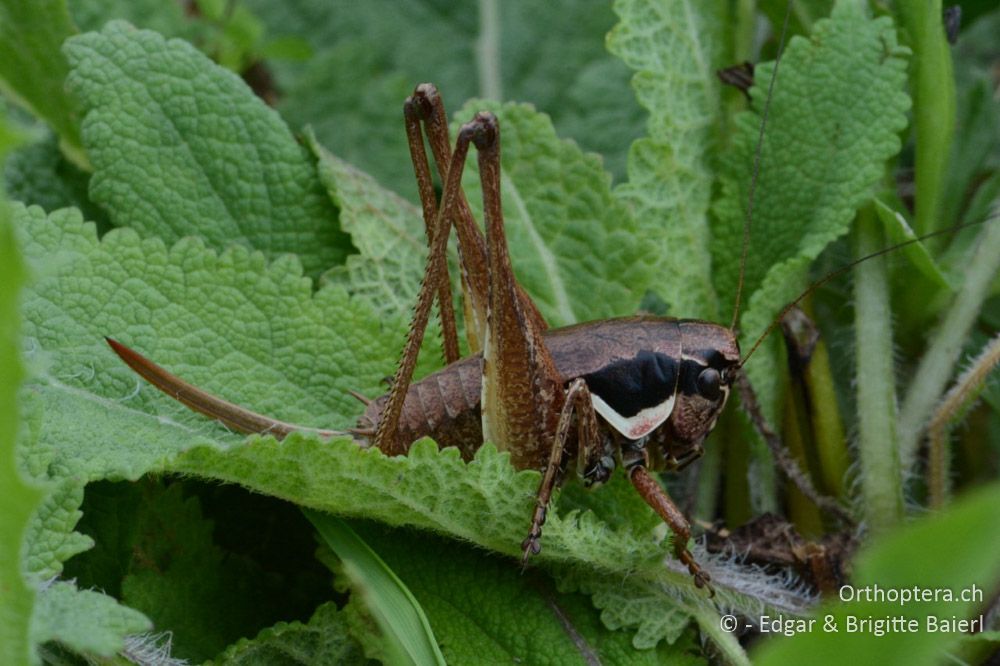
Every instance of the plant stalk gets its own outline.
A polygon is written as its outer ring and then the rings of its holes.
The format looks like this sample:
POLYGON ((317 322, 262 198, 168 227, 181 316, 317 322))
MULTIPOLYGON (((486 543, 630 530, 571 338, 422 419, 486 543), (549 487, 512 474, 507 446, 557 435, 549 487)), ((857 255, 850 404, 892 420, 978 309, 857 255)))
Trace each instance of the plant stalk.
MULTIPOLYGON (((903 403, 899 421, 899 436, 901 458, 905 471, 912 467, 924 428, 935 404, 939 399, 952 375, 966 336, 978 316, 983 303, 988 294, 991 282, 1000 267, 1000 223, 991 219, 978 236, 971 261, 966 266, 966 280, 955 297, 954 302, 929 340, 928 347, 914 375, 903 403)), ((1000 199, 992 207, 992 218, 1000 214, 1000 199)))
MULTIPOLYGON (((881 532, 899 522, 903 515, 901 471, 896 426, 897 409, 894 380, 892 328, 887 270, 882 257, 859 263, 855 270, 856 364, 858 419, 858 443, 864 518, 871 532, 881 532)), ((870 204, 859 213, 856 226, 855 256, 863 257, 882 248, 885 240, 870 204)))
POLYGON ((944 31, 941 0, 926 0, 895 3, 903 26, 907 29, 913 54, 910 78, 914 104, 916 201, 915 206, 915 227, 920 236, 942 227, 940 213, 944 196, 944 186, 955 128, 956 108, 956 97, 950 48, 944 31))

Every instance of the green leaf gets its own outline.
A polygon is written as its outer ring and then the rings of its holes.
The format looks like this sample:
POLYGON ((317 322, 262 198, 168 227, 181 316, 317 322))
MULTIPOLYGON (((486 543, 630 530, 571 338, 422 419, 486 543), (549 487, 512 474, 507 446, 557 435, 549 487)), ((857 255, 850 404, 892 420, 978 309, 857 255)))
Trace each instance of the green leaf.
POLYGON ((192 238, 180 242, 168 251, 158 239, 141 240, 132 230, 115 230, 98 241, 92 225, 85 224, 75 210, 63 210, 48 216, 39 209, 16 206, 14 216, 24 239, 25 254, 40 275, 25 298, 26 333, 40 370, 26 396, 32 403, 44 405, 36 425, 38 442, 28 459, 30 470, 87 478, 136 478, 147 470, 160 468, 173 453, 207 438, 230 443, 240 440, 139 381, 104 344, 103 335, 112 335, 194 383, 234 401, 293 422, 344 427, 352 425, 361 407, 347 392, 352 389, 374 394, 394 365, 397 326, 384 327, 364 305, 350 303, 342 287, 328 287, 315 294, 292 257, 268 264, 262 255, 236 246, 219 255, 192 238))
POLYGON ((342 613, 333 602, 318 607, 308 623, 279 623, 262 631, 254 639, 242 639, 209 663, 219 666, 255 666, 259 664, 285 664, 289 666, 311 666, 315 664, 349 664, 360 663, 365 659, 357 642, 349 635, 347 625, 342 613))
POLYGON ((255 563, 221 548, 212 540, 216 526, 204 517, 198 497, 184 496, 182 485, 177 482, 166 487, 156 483, 143 483, 133 500, 138 503, 127 571, 121 582, 122 601, 148 616, 158 629, 172 631, 173 656, 199 661, 212 657, 240 638, 274 622, 281 607, 272 602, 272 597, 282 593, 274 576, 255 563))
MULTIPOLYGON (((15 448, 19 427, 19 409, 18 392, 24 373, 21 357, 22 343, 20 313, 21 289, 24 282, 24 268, 16 240, 9 207, 0 190, 0 425, 0 498, 0 662, 18 664, 32 662, 33 646, 29 636, 29 626, 33 607, 36 603, 36 591, 27 584, 25 564, 22 559, 22 549, 31 528, 31 519, 43 499, 43 491, 27 479, 18 465, 15 448)), ((0 112, 0 161, 6 154, 16 139, 7 126, 5 116, 0 112)))
POLYGON ((654 647, 660 640, 672 645, 690 624, 691 616, 664 597, 662 588, 654 583, 630 579, 625 581, 589 575, 579 572, 562 578, 561 583, 564 588, 578 590, 591 596, 593 605, 601 611, 601 619, 605 626, 612 630, 631 629, 635 632, 631 641, 634 648, 644 650, 654 647))
POLYGON ((11 153, 6 162, 4 170, 4 184, 9 198, 27 205, 38 205, 48 211, 66 207, 78 207, 88 219, 97 222, 100 230, 105 230, 110 226, 102 209, 90 202, 88 195, 89 175, 78 168, 64 157, 58 146, 58 136, 47 132, 44 138, 21 147, 11 153))
MULTIPOLYGON (((476 101, 463 108, 457 117, 473 117, 475 110, 486 108, 496 113, 500 121, 502 146, 502 189, 506 235, 516 275, 553 327, 634 312, 652 278, 653 247, 644 239, 628 208, 613 197, 610 187, 610 177, 602 168, 598 156, 581 152, 575 144, 558 138, 549 119, 526 105, 499 105, 476 101)), ((471 154, 463 184, 472 208, 481 219, 482 197, 477 172, 471 154)))
POLYGON ((278 115, 264 105, 236 75, 217 66, 188 43, 133 28, 122 22, 112 22, 99 33, 88 33, 69 40, 64 48, 72 68, 66 84, 83 107, 82 137, 95 171, 89 186, 92 200, 107 208, 112 222, 171 242, 188 235, 200 235, 216 249, 238 242, 273 258, 284 253, 297 253, 308 275, 314 276, 344 258, 350 245, 336 225, 336 213, 319 184, 309 152, 299 145, 278 115))
POLYGON ((86 159, 81 152, 78 122, 67 99, 64 83, 69 68, 66 59, 59 49, 64 40, 76 33, 64 0, 38 0, 30 3, 19 0, 3 0, 0 4, 0 88, 51 125, 59 134, 67 154, 79 164, 86 164, 86 159))
POLYGON ((423 609, 406 586, 374 551, 342 520, 318 512, 306 510, 306 515, 319 532, 323 540, 341 560, 347 577, 352 581, 353 592, 361 595, 382 631, 389 662, 396 664, 445 664, 444 659, 423 609))
POLYGON ((125 636, 149 631, 152 627, 148 619, 139 612, 121 605, 113 598, 95 591, 77 589, 72 582, 59 581, 41 591, 32 626, 32 638, 37 644, 56 640, 62 645, 79 653, 110 658, 125 647, 125 636))
POLYGON ((305 139, 317 160, 319 178, 339 210, 342 229, 350 235, 358 253, 348 257, 343 267, 338 267, 325 274, 324 278, 336 280, 347 288, 353 296, 363 299, 375 311, 384 316, 396 317, 407 316, 416 300, 427 254, 427 243, 421 211, 412 204, 379 185, 372 177, 332 154, 319 143, 313 131, 308 128, 305 139))
MULTIPOLYGON (((857 209, 871 197, 871 188, 884 173, 885 162, 901 149, 898 134, 905 126, 909 100, 902 90, 906 80, 906 49, 897 45, 894 27, 888 17, 869 19, 857 1, 839 1, 830 18, 816 22, 810 38, 793 37, 786 47, 770 106, 766 135, 761 148, 760 171, 754 196, 752 238, 747 256, 743 312, 740 325, 744 346, 761 334, 781 308, 803 290, 807 265, 833 240, 846 233, 857 209)), ((727 152, 722 173, 723 197, 718 201, 712 233, 713 273, 717 292, 729 298, 736 293, 742 247, 731 240, 742 236, 762 108, 775 65, 767 63, 756 67, 752 111, 738 116, 733 148, 727 152)), ((762 354, 746 367, 769 420, 774 422, 777 367, 770 354, 762 354)))
MULTIPOLYGON (((930 299, 934 289, 938 289, 950 291, 954 289, 923 243, 918 242, 905 247, 901 251, 924 278, 931 283, 932 288, 920 290, 925 294, 924 298, 930 299)), ((917 236, 902 213, 894 210, 884 203, 875 199, 875 211, 885 230, 887 239, 891 244, 895 245, 915 240, 917 236)))
POLYGON ((77 479, 63 479, 46 497, 31 522, 25 541, 27 547, 26 567, 35 580, 47 580, 57 576, 63 571, 63 563, 71 557, 92 548, 95 542, 89 537, 73 531, 82 514, 79 509, 83 499, 83 483, 77 479))
POLYGON ((657 254, 656 280, 650 287, 668 304, 671 315, 712 319, 718 312, 716 296, 712 289, 707 216, 713 179, 709 155, 714 142, 713 132, 719 120, 720 104, 714 70, 720 63, 721 26, 717 22, 718 11, 708 3, 671 2, 665 5, 647 0, 618 0, 614 7, 621 21, 608 36, 608 49, 636 72, 631 82, 640 104, 650 113, 646 136, 631 145, 628 160, 628 182, 615 188, 615 196, 630 206, 645 240, 657 254))
POLYGON ((983 607, 982 595, 995 588, 1000 579, 1000 560, 996 556, 996 545, 1000 540, 1000 526, 994 518, 1000 497, 1000 485, 994 484, 970 494, 942 513, 930 516, 887 535, 858 556, 849 590, 857 599, 839 603, 828 603, 818 609, 816 630, 780 640, 767 641, 755 655, 754 663, 762 666, 794 663, 827 664, 866 663, 874 653, 879 654, 880 663, 913 666, 942 663, 946 654, 961 638, 964 632, 927 631, 929 617, 945 620, 977 618, 983 607), (889 631, 883 636, 876 636, 870 631, 848 631, 848 617, 874 619, 902 617, 917 620, 918 630, 910 632, 889 631), (885 591, 927 591, 933 599, 908 602, 870 600, 875 586, 885 591), (946 599, 944 589, 955 595, 973 586, 980 590, 978 599, 946 599), (832 615, 840 630, 835 633, 821 630, 826 614, 832 615))
MULTIPOLYGON (((462 461, 456 448, 439 449, 429 439, 415 443, 407 456, 388 458, 376 450, 362 449, 346 438, 325 442, 295 433, 280 443, 272 438, 252 438, 246 446, 224 449, 207 445, 188 450, 168 465, 169 470, 234 483, 311 508, 344 516, 363 517, 395 525, 410 525, 447 534, 507 555, 518 555, 539 480, 539 472, 513 470, 507 454, 499 454, 491 444, 481 447, 470 464, 462 461)), ((650 532, 627 525, 612 527, 590 513, 550 511, 545 528, 544 547, 536 562, 576 564, 603 571, 630 572, 629 577, 648 582, 650 593, 658 595, 664 605, 685 609, 700 608, 708 602, 704 592, 695 588, 687 571, 670 556, 650 532)), ((784 589, 784 585, 761 574, 719 562, 709 567, 726 581, 717 591, 719 602, 741 608, 762 603, 793 613, 802 612, 808 603, 798 593, 784 589)), ((696 555, 704 564, 708 557, 701 552, 696 555)))
MULTIPOLYGON (((389 327, 393 322, 398 323, 397 343, 387 357, 395 358, 402 346, 423 276, 427 252, 426 231, 421 211, 403 198, 378 184, 375 179, 332 154, 318 142, 311 128, 306 128, 306 142, 316 158, 319 177, 334 204, 340 209, 341 228, 350 235, 357 253, 349 256, 344 265, 334 267, 321 276, 320 284, 334 283, 342 285, 356 302, 364 304, 389 327)), ((416 376, 421 376, 439 368, 442 357, 439 319, 433 318, 429 324, 418 361, 416 376)), ((452 269, 451 276, 456 283, 457 269, 452 269)), ((459 320, 459 335, 462 336, 463 322, 459 320)))
MULTIPOLYGON (((451 541, 410 530, 394 530, 364 522, 354 521, 355 530, 405 584, 410 589, 426 613, 448 663, 530 663, 543 653, 552 664, 594 663, 595 658, 603 664, 675 663, 672 659, 689 658, 689 662, 699 663, 688 654, 692 648, 691 640, 675 640, 652 651, 654 640, 637 653, 629 633, 610 629, 585 595, 559 592, 545 575, 536 570, 521 570, 514 562, 451 541)), ((622 580, 589 570, 580 572, 581 576, 613 586, 622 580)), ((686 614, 668 606, 667 612, 687 623, 686 614)))

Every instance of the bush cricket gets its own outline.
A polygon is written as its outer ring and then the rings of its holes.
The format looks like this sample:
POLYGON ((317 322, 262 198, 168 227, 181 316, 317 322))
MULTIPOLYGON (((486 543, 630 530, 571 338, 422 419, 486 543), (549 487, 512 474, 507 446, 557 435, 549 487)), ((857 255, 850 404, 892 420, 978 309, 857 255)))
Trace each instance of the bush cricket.
MULTIPOLYGON (((742 287, 737 290, 732 323, 728 326, 704 321, 668 317, 634 316, 549 329, 541 313, 515 279, 505 238, 500 191, 500 128, 493 114, 480 113, 462 127, 452 149, 443 101, 435 87, 423 83, 404 104, 405 125, 430 248, 410 330, 389 393, 373 400, 358 396, 367 406, 356 427, 348 431, 361 443, 391 455, 405 454, 414 441, 428 435, 441 446, 456 446, 467 460, 485 440, 508 452, 515 467, 543 472, 526 537, 521 545, 523 562, 538 551, 551 495, 571 463, 588 486, 605 481, 616 466, 622 466, 635 490, 672 530, 674 555, 687 567, 696 585, 711 590, 710 577, 687 548, 691 532, 689 522, 650 471, 681 469, 702 454, 705 439, 715 425, 744 364, 774 327, 768 328, 746 354, 742 354, 735 333, 742 287), (412 378, 418 354, 434 301, 439 303, 447 367, 416 382, 412 378), (461 360, 445 252, 452 225, 458 238, 465 327, 472 355, 461 360), (476 224, 461 189, 461 175, 471 144, 477 149, 485 216, 485 235, 476 224), (443 187, 440 201, 435 193, 425 143, 425 135, 443 187)), ((283 435, 302 430, 329 436, 345 433, 304 428, 256 414, 193 387, 111 338, 107 342, 135 371, 173 398, 241 432, 283 435)), ((757 161, 751 186, 740 271, 745 265, 757 161)), ((829 278, 867 257, 813 284, 780 315, 829 278)), ((761 138, 767 118, 769 90, 761 125, 761 138)), ((769 85, 774 86, 780 55, 769 85)))
MULTIPOLYGON (((404 104, 405 123, 431 248, 410 331, 389 393, 367 403, 353 436, 391 455, 405 454, 412 442, 427 435, 443 446, 457 446, 468 459, 485 439, 510 453, 513 465, 543 471, 528 534, 522 545, 524 561, 539 551, 541 532, 552 493, 571 459, 587 486, 605 481, 618 463, 624 467, 634 488, 674 531, 674 553, 688 568, 700 588, 710 581, 687 548, 691 530, 687 520, 649 470, 681 468, 702 454, 704 441, 724 407, 742 359, 733 328, 702 321, 648 316, 626 317, 549 330, 544 318, 515 279, 506 246, 500 200, 500 133, 495 116, 482 112, 461 128, 454 151, 450 145, 445 108, 435 87, 423 83, 404 104), (467 330, 472 356, 459 360, 456 328, 445 261, 446 244, 452 224, 458 233, 467 330), (411 378, 434 299, 440 306, 447 367, 415 383, 411 378), (477 147, 486 215, 484 236, 475 223, 461 189, 461 174, 471 144, 477 147), (422 131, 426 136, 444 184, 440 205, 435 197, 422 131)), ((138 373, 182 403, 243 432, 283 435, 302 428, 258 415, 197 390, 111 338, 108 344, 138 373)))

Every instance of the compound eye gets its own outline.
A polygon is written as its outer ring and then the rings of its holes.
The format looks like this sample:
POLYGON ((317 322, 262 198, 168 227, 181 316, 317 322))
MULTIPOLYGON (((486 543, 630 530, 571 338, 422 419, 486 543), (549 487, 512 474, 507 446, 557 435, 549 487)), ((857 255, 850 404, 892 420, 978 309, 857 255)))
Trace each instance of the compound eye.
POLYGON ((712 368, 705 368, 699 375, 697 381, 698 390, 701 396, 712 401, 718 400, 721 395, 720 388, 721 378, 719 372, 712 368))

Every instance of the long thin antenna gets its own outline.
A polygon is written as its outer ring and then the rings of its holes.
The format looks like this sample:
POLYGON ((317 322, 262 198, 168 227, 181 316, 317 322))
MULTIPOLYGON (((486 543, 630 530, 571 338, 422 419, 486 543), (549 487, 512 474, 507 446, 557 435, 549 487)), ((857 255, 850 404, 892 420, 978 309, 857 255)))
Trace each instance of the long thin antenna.
POLYGON ((751 182, 749 190, 746 217, 743 232, 742 246, 738 281, 733 314, 730 330, 735 330, 737 324, 745 278, 746 265, 752 222, 752 217, 755 191, 759 177, 763 141, 775 84, 781 59, 784 51, 784 46, 791 13, 792 0, 788 1, 786 8, 779 40, 778 51, 765 102, 755 151, 751 182))
POLYGON ((859 258, 829 273, 812 284, 798 296, 784 307, 754 344, 740 362, 738 366, 742 367, 789 311, 819 287, 863 262, 892 252, 910 245, 937 236, 956 232, 965 228, 989 222, 1000 217, 1000 215, 992 215, 982 220, 960 224, 905 241, 859 258))

